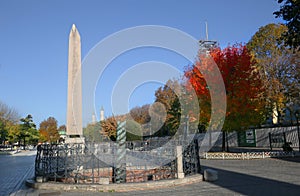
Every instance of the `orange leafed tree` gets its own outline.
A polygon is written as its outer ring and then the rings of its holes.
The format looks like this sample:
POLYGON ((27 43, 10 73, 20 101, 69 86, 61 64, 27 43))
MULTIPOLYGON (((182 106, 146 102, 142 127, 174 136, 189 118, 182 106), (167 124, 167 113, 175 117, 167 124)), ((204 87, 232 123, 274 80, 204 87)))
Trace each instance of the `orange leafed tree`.
MULTIPOLYGON (((187 87, 189 89, 193 88, 198 96, 200 108, 200 120, 199 124, 206 126, 208 125, 211 115, 211 107, 210 88, 207 84, 203 74, 198 70, 204 70, 209 73, 212 67, 210 63, 214 63, 210 59, 212 58, 217 65, 221 73, 224 83, 226 91, 227 105, 225 120, 222 130, 223 132, 244 130, 252 126, 259 124, 264 120, 264 98, 262 97, 264 89, 263 88, 263 83, 257 70, 256 69, 256 63, 245 45, 237 45, 229 46, 222 50, 218 47, 210 50, 210 57, 205 54, 199 53, 198 60, 195 64, 186 68, 185 72, 185 76, 188 79, 189 83, 187 87)), ((215 76, 209 76, 212 78, 215 76)))
POLYGON ((40 125, 39 131, 40 133, 40 141, 43 142, 56 143, 59 139, 60 138, 57 127, 57 120, 53 117, 49 117, 48 119, 41 122, 40 125))

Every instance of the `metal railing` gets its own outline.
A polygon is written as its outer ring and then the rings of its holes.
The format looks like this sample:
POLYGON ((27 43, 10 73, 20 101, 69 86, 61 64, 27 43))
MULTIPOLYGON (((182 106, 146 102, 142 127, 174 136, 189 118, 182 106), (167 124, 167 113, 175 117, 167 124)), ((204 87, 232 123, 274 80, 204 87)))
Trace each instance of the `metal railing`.
MULTIPOLYGON (((37 148, 37 154, 35 162, 35 177, 41 177, 48 181, 53 181, 67 183, 94 184, 101 184, 116 183, 119 173, 116 163, 118 153, 118 144, 114 142, 104 142, 100 143, 71 144, 55 145, 39 145, 37 148)), ((126 158, 123 160, 125 165, 125 182, 141 182, 168 179, 173 179, 177 178, 177 161, 176 146, 181 145, 183 148, 182 158, 183 156, 183 170, 186 175, 190 175, 200 173, 200 164, 198 144, 196 140, 187 145, 181 141, 167 141, 163 139, 161 140, 153 140, 133 142, 126 142, 126 158)))

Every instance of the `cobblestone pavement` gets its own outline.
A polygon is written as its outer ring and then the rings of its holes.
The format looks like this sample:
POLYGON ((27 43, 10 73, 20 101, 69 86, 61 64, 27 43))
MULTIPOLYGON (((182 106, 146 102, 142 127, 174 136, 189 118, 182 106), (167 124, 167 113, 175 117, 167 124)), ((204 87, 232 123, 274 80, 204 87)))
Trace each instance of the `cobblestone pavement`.
MULTIPOLYGON (((219 174, 219 179, 215 182, 204 182, 182 186, 162 189, 156 189, 141 191, 118 193, 113 192, 109 193, 103 193, 99 192, 95 193, 91 192, 67 192, 46 190, 22 189, 16 191, 15 195, 46 196, 64 195, 68 196, 75 195, 105 195, 109 194, 116 195, 153 195, 157 196, 164 195, 231 195, 300 195, 300 157, 295 158, 275 159, 240 160, 201 160, 202 169, 211 168, 217 170, 219 174)), ((11 182, 16 182, 16 173, 13 177, 5 177, 8 179, 12 179, 11 182)), ((18 156, 21 158, 26 160, 26 157, 18 156)), ((1 166, 3 164, 1 160, 1 166)))
POLYGON ((25 190, 27 190, 27 187, 25 187, 24 180, 34 175, 34 163, 36 152, 37 151, 22 151, 18 153, 13 155, 0 155, 0 195, 2 196, 13 195, 17 195, 18 191, 25 190))

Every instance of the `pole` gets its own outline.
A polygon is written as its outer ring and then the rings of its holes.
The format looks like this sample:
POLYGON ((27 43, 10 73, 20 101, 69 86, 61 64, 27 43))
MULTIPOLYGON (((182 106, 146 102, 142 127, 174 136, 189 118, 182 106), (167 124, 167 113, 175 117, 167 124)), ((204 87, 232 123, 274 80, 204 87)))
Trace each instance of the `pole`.
POLYGON ((300 151, 300 136, 299 123, 298 114, 299 116, 298 110, 295 115, 296 117, 296 119, 297 123, 296 121, 297 125, 296 123, 297 127, 298 141, 299 153, 300 151))
POLYGON ((297 127, 298 139, 299 153, 300 151, 300 137, 299 124, 298 119, 297 118, 297 127))
POLYGON ((272 136, 270 132, 269 131, 269 137, 270 149, 272 152, 272 136))

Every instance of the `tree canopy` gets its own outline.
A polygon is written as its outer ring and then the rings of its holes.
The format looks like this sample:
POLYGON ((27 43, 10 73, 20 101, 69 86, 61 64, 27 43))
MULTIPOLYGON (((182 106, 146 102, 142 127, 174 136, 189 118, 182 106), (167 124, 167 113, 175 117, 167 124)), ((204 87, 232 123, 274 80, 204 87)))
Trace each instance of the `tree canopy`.
MULTIPOLYGON (((262 111, 264 103, 262 99, 263 88, 262 81, 258 72, 255 67, 256 63, 253 59, 249 51, 245 45, 233 45, 221 50, 219 47, 211 49, 210 54, 214 61, 217 65, 222 75, 226 90, 227 102, 227 108, 225 122, 223 127, 223 131, 237 131, 246 129, 250 126, 256 125, 261 123, 263 119, 263 111, 262 111)), ((207 125, 211 115, 211 102, 209 88, 202 73, 199 71, 201 66, 208 70, 212 67, 210 63, 212 63, 207 55, 199 53, 199 60, 193 65, 187 68, 185 75, 196 92, 199 100, 200 108, 200 124, 207 125)))
POLYGON ((299 93, 300 89, 299 82, 300 71, 299 60, 299 55, 300 51, 294 52, 283 44, 283 41, 279 39, 283 33, 288 29, 284 24, 268 24, 268 25, 261 27, 253 36, 247 45, 253 56, 257 62, 256 66, 264 82, 265 93, 267 114, 269 116, 273 114, 280 122, 282 118, 283 110, 290 107, 292 105, 299 104, 299 93))
POLYGON ((279 11, 275 11, 273 14, 277 17, 279 17, 286 21, 287 30, 282 33, 282 37, 281 37, 285 42, 286 44, 295 50, 300 50, 300 0, 278 0, 278 4, 282 4, 279 11))
POLYGON ((20 127, 20 131, 19 138, 22 139, 23 139, 23 145, 25 150, 26 142, 26 138, 27 138, 29 143, 32 144, 37 144, 38 140, 38 131, 36 130, 36 126, 34 122, 33 123, 33 118, 29 113, 25 118, 21 118, 20 120, 21 122, 20 127))
POLYGON ((40 125, 39 131, 40 133, 40 141, 44 142, 55 143, 59 140, 60 137, 58 131, 57 124, 57 120, 53 117, 49 117, 48 119, 41 122, 40 125))

